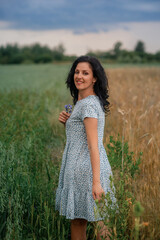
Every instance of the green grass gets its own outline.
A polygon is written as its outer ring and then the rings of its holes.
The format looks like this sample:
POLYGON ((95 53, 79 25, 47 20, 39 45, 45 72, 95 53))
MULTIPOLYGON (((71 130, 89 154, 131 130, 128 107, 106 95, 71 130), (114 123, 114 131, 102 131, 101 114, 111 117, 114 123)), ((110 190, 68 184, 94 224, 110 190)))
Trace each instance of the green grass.
POLYGON ((63 147, 64 143, 64 129, 59 127, 58 123, 54 122, 54 128, 52 129, 49 119, 51 113, 49 109, 51 103, 56 104, 57 99, 49 92, 41 93, 32 93, 27 90, 14 90, 8 93, 1 93, 0 124, 1 135, 0 136, 0 170, 0 185, 1 190, 0 197, 1 215, 0 219, 1 227, 0 229, 1 239, 25 239, 29 237, 32 239, 50 239, 49 236, 54 237, 51 239, 56 239, 57 230, 58 217, 54 211, 54 199, 55 189, 57 185, 60 159, 59 153, 63 147))
POLYGON ((54 209, 55 191, 57 186, 62 152, 65 142, 65 136, 64 129, 58 122, 59 109, 63 109, 66 103, 72 103, 64 84, 68 66, 34 65, 24 66, 6 66, 0 67, 0 74, 1 78, 0 91, 0 190, 0 239, 57 239, 57 235, 61 239, 68 239, 70 229, 68 221, 58 216, 54 209))

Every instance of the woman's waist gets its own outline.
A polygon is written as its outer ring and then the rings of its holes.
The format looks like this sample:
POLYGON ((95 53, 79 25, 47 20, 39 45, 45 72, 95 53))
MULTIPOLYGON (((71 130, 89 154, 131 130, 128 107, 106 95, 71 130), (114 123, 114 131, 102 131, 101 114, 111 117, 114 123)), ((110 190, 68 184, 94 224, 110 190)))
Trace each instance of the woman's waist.
MULTIPOLYGON (((83 145, 83 148, 87 148, 88 150, 88 146, 87 137, 85 136, 79 136, 75 137, 77 136, 72 134, 71 135, 67 134, 69 135, 66 135, 66 145, 70 146, 70 148, 72 147, 76 148, 74 147, 78 146, 76 147, 81 148, 83 145)), ((99 151, 103 150, 101 151, 105 150, 103 143, 103 139, 101 138, 99 138, 98 141, 98 147, 99 151)))

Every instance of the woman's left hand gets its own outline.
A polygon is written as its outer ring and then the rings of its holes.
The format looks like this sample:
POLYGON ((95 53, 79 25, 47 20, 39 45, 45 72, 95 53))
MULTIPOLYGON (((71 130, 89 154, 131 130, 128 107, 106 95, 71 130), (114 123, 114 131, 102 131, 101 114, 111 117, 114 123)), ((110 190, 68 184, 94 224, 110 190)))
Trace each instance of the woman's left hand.
POLYGON ((102 195, 104 194, 105 196, 105 193, 100 183, 93 183, 92 187, 92 191, 93 199, 96 200, 96 199, 101 200, 102 195))

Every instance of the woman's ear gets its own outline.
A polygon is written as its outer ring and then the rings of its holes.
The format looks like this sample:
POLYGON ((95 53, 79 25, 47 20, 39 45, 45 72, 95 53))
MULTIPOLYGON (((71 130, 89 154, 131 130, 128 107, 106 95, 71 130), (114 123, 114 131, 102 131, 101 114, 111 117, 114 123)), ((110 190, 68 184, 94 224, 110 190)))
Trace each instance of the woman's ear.
POLYGON ((93 78, 93 82, 94 84, 97 80, 97 78, 93 78))

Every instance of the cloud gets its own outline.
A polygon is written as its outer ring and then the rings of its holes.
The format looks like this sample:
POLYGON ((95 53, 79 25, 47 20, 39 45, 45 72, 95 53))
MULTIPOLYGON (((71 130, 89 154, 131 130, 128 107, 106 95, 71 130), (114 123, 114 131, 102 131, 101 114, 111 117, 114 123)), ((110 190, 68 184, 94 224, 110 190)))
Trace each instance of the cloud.
POLYGON ((150 11, 150 13, 155 12, 160 12, 160 3, 158 2, 153 2, 155 3, 149 2, 151 3, 147 2, 149 3, 145 2, 141 3, 142 2, 135 2, 133 3, 133 2, 126 5, 124 5, 124 8, 131 11, 147 12, 149 13, 150 11))
POLYGON ((84 32, 107 31, 110 27, 108 26, 121 22, 133 22, 156 21, 160 20, 160 5, 158 1, 154 0, 136 0, 132 1, 124 0, 116 0, 112 1, 100 0, 80 0, 82 1, 74 0, 29 0, 25 1, 19 0, 12 0, 12 7, 10 0, 3 0, 1 4, 0 13, 0 21, 8 21, 12 22, 12 29, 44 30, 69 29, 73 30, 78 33, 84 32), (107 28, 103 27, 108 24, 107 28))
POLYGON ((12 27, 13 23, 12 22, 4 21, 0 21, 0 29, 10 29, 12 27))
POLYGON ((106 51, 113 48, 113 46, 117 41, 121 41, 123 43, 122 48, 130 50, 134 48, 137 41, 141 40, 145 42, 147 52, 155 52, 160 50, 160 41, 159 43, 160 35, 160 21, 158 22, 122 22, 113 26, 108 31, 88 32, 90 33, 85 32, 76 34, 71 29, 37 31, 29 30, 20 30, 0 29, 0 45, 4 45, 8 43, 17 43, 22 46, 23 45, 27 45, 35 43, 39 43, 42 45, 47 45, 52 48, 56 46, 60 43, 63 43, 66 49, 66 53, 71 55, 72 54, 79 55, 86 54, 87 51, 92 50, 97 50, 106 51))

